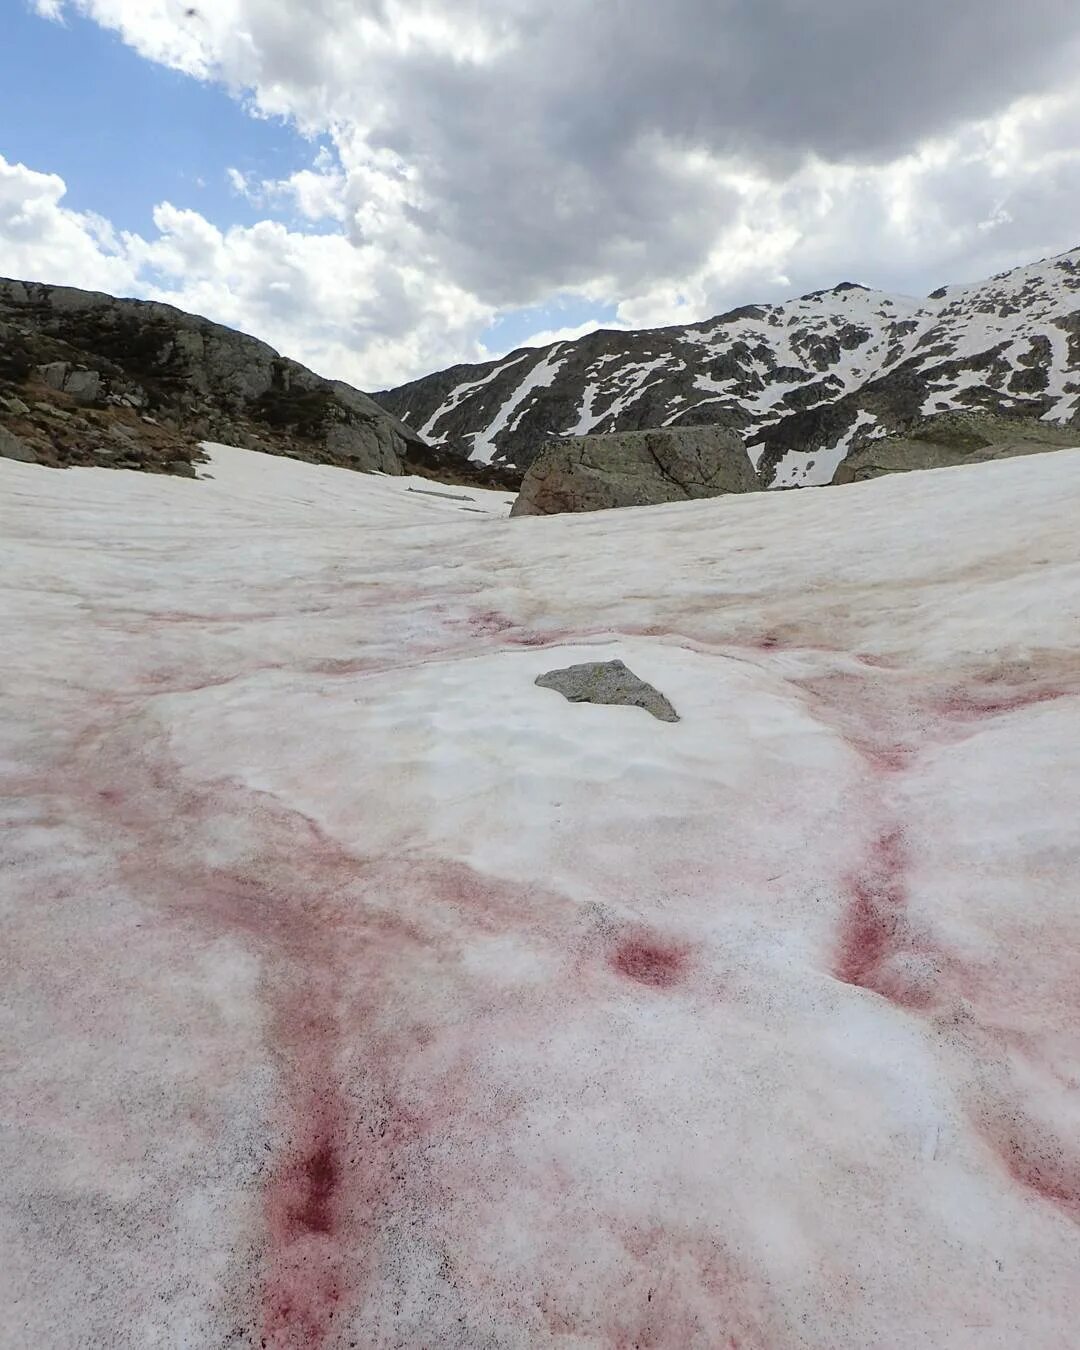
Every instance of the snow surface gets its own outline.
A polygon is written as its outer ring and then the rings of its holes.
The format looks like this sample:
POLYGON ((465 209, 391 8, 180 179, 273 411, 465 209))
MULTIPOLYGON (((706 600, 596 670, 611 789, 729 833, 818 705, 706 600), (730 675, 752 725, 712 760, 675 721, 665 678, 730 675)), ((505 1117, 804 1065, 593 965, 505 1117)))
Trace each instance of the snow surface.
POLYGON ((1055 1350, 1076 1345, 1080 1315, 1080 451, 892 477, 817 493, 763 494, 574 517, 504 520, 507 497, 470 491, 471 504, 409 490, 412 484, 217 448, 206 481, 0 462, 4 656, 0 705, 3 1046, 0 1236, 5 1347, 737 1347, 741 1350, 1055 1350), (683 720, 668 726, 633 708, 574 705, 532 682, 544 670, 616 656, 669 696, 683 720))

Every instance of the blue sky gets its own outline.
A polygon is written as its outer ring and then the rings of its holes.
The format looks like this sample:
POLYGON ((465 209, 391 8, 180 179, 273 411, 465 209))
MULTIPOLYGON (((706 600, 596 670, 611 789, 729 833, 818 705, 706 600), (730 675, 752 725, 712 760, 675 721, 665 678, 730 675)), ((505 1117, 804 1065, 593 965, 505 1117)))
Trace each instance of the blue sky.
MULTIPOLYGON (((106 217, 117 229, 151 234, 153 207, 164 201, 200 212, 221 229, 271 218, 295 225, 295 217, 271 203, 257 205, 233 189, 226 173, 231 167, 254 179, 276 181, 310 166, 325 141, 305 138, 286 119, 260 117, 242 97, 142 58, 111 31, 78 14, 68 14, 62 23, 41 18, 22 0, 2 0, 8 7, 0 50, 0 154, 40 171, 59 174, 67 184, 66 206, 106 217)), ((478 335, 484 345, 503 352, 543 330, 614 321, 614 305, 597 305, 573 296, 556 296, 550 303, 506 311, 478 335)), ((307 232, 331 226, 305 222, 307 232)))
POLYGON ((60 174, 68 184, 68 206, 107 217, 117 228, 147 233, 152 229, 151 210, 161 201, 200 211, 220 226, 251 224, 266 214, 231 189, 225 171, 231 166, 262 179, 279 179, 310 164, 320 144, 304 139, 284 119, 253 116, 221 87, 199 81, 141 58, 112 32, 79 15, 68 15, 63 23, 45 20, 31 11, 22 0, 2 0, 7 8, 0 47, 0 153, 38 170, 60 174))

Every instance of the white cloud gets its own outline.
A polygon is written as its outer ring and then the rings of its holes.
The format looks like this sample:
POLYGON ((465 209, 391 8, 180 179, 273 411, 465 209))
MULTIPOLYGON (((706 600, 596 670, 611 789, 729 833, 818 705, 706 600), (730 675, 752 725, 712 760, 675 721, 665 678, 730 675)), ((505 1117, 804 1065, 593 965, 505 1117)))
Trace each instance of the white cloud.
MULTIPOLYGON (((577 325, 544 330, 539 331, 514 344, 514 347, 544 347, 559 342, 571 341, 602 329, 606 330, 626 328, 630 326, 618 320, 601 321, 597 320, 590 320, 577 325)), ((497 355, 505 354, 500 351, 497 355)))
POLYGON ((198 213, 163 203, 154 210, 155 235, 151 238, 113 231, 106 221, 64 207, 64 180, 0 159, 0 254, 9 275, 161 300, 254 334, 324 374, 372 389, 401 381, 432 360, 452 363, 465 350, 476 360, 483 356, 474 336, 490 322, 493 312, 449 283, 402 266, 389 265, 379 252, 353 244, 341 234, 306 234, 269 220, 221 231, 198 213))
POLYGON ((70 211, 62 205, 66 185, 59 176, 34 171, 20 164, 10 164, 0 155, 0 255, 5 273, 21 279, 59 280, 92 289, 101 289, 123 293, 134 286, 134 272, 126 256, 126 240, 117 236, 108 223, 95 215, 70 211))
POLYGON ((11 215, 7 255, 60 280, 112 277, 247 328, 324 370, 373 386, 481 355, 479 336, 497 312, 544 304, 553 295, 586 297, 629 326, 696 321, 727 307, 851 280, 916 294, 1072 246, 1068 223, 1080 217, 1080 100, 1074 81, 1080 14, 1072 0, 1034 0, 1022 26, 1010 0, 819 0, 777 0, 767 8, 730 0, 671 0, 623 23, 592 0, 196 0, 36 0, 41 13, 77 10, 116 30, 142 55, 204 80, 219 80, 263 115, 283 115, 331 142, 310 167, 276 182, 229 171, 233 189, 282 221, 221 230, 194 213, 159 206, 154 239, 111 239, 105 223, 63 209, 59 179, 20 178, 43 233, 39 242, 11 215), (799 35, 800 61, 791 62, 792 34, 799 35))

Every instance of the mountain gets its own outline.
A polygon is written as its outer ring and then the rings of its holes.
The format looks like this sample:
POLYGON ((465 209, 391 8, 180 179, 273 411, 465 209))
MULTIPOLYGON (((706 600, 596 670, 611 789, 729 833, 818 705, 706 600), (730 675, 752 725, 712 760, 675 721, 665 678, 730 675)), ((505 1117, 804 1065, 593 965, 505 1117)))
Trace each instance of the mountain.
POLYGON ((0 1343, 8 1350, 1075 1350, 1080 1340, 1080 755, 1080 451, 897 476, 826 492, 761 493, 584 515, 508 520, 505 494, 410 491, 408 482, 211 446, 206 482, 131 473, 53 473, 0 459, 3 673, 0 683, 3 1072, 0 1076, 0 1343))
POLYGON ((1079 249, 977 284, 942 288, 923 301, 888 295, 849 282, 783 304, 745 306, 698 325, 630 331, 601 330, 576 340, 518 350, 495 362, 458 366, 373 396, 419 434, 479 463, 496 463, 523 473, 551 437, 716 423, 739 432, 764 479, 774 487, 829 483, 846 455, 883 436, 910 432, 926 417, 964 410, 1010 419, 1038 419, 1050 424, 1080 426, 1080 253, 1079 249))
POLYGON ((201 441, 217 441, 315 462, 398 475, 409 471, 454 481, 499 483, 499 471, 472 465, 431 446, 367 395, 342 382, 324 379, 258 340, 164 304, 125 299, 69 288, 0 278, 0 456, 56 465, 93 464, 191 474, 201 441))

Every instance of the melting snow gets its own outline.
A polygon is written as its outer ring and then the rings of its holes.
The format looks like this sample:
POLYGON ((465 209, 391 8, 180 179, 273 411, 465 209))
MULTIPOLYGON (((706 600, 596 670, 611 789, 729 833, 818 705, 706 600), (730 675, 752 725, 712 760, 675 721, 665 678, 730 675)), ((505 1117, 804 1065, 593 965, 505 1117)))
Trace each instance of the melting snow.
POLYGON ((519 1347, 1052 1350, 1075 1344, 1080 1310, 1080 946, 1077 718, 1080 713, 1080 451, 908 475, 817 493, 766 494, 588 516, 506 521, 507 497, 471 491, 472 504, 407 491, 417 485, 217 448, 206 482, 0 462, 4 676, 1 697, 4 1067, 0 1178, 6 1342, 16 1346, 519 1347), (672 700, 683 721, 667 726, 635 708, 571 705, 533 682, 551 668, 618 657, 672 700))

